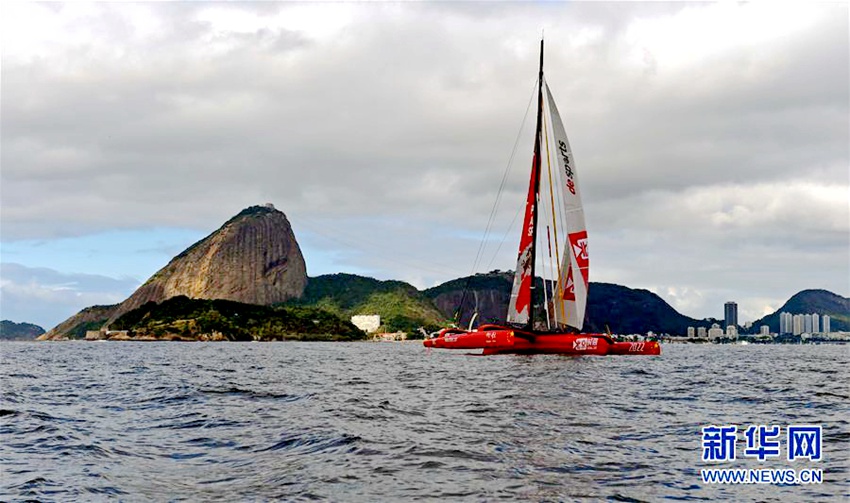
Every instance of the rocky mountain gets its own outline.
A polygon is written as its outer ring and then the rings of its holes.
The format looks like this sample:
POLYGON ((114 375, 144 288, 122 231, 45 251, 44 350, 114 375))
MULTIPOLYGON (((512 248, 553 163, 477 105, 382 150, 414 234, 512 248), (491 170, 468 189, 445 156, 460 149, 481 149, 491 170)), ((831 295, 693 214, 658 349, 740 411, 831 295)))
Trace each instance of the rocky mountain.
POLYGON ((43 328, 37 325, 23 322, 17 323, 10 320, 2 320, 0 323, 0 340, 34 340, 45 332, 43 328))
POLYGON ((42 335, 37 340, 45 340, 80 339, 85 337, 87 331, 94 331, 98 330, 105 325, 107 321, 117 310, 119 306, 117 303, 113 305, 104 305, 87 307, 42 335))
POLYGON ((762 325, 769 325, 771 332, 779 333, 779 313, 786 312, 793 314, 809 314, 816 313, 820 315, 830 315, 831 331, 850 331, 850 299, 825 290, 817 289, 802 290, 793 296, 781 307, 775 312, 752 323, 755 331, 762 325))
POLYGON ((467 327, 472 316, 477 310, 479 323, 504 323, 511 292, 513 277, 513 272, 502 272, 497 270, 489 273, 482 273, 467 277, 455 279, 424 291, 425 296, 429 298, 446 318, 454 320, 458 316, 456 322, 459 326, 467 327))
POLYGON ((151 301, 158 302, 181 295, 197 299, 222 299, 257 305, 269 305, 300 297, 307 283, 305 262, 289 222, 284 214, 270 205, 249 207, 226 222, 217 230, 178 255, 140 287, 111 314, 110 322, 122 315, 151 301))

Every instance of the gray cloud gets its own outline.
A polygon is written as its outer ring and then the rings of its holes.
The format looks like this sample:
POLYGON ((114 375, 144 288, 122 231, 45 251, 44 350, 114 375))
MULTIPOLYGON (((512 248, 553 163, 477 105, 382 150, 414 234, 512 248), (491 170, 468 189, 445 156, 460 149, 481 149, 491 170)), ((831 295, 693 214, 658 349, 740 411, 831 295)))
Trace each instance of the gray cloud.
POLYGON ((0 269, 0 317, 18 322, 24 321, 38 324, 48 330, 85 307, 96 305, 114 304, 123 300, 139 286, 139 282, 131 278, 117 279, 99 275, 62 273, 49 268, 34 268, 12 263, 2 263, 0 269))
MULTIPOLYGON (((847 295, 846 259, 850 221, 847 204, 850 125, 847 5, 786 6, 581 2, 569 4, 351 4, 311 17, 310 12, 328 5, 165 3, 160 4, 28 5, 5 15, 4 29, 34 19, 53 31, 42 36, 12 29, 3 48, 2 101, 2 240, 80 235, 109 229, 177 226, 211 230, 244 206, 271 200, 307 232, 337 235, 344 241, 316 238, 314 246, 340 252, 340 266, 413 281, 423 287, 468 271, 534 84, 539 30, 547 29, 547 77, 561 109, 576 154, 591 233, 595 278, 655 289, 673 303, 694 292, 677 306, 701 317, 717 299, 705 292, 779 302, 788 297, 776 283, 790 283, 790 290, 819 285, 847 295), (774 267, 775 279, 763 279, 754 272, 774 267)), ((500 240, 525 192, 530 148, 527 127, 507 183, 495 233, 500 240)), ((516 253, 512 234, 493 266, 511 267, 516 253)))

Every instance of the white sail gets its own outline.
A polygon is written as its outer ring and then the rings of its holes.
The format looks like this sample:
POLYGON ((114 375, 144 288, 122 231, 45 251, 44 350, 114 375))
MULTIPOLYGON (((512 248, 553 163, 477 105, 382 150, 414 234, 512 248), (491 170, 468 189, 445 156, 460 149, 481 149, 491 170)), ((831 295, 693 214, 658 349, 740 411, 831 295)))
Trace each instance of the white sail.
POLYGON ((566 237, 563 251, 557 295, 552 295, 558 321, 581 330, 583 326, 586 308, 589 279, 589 258, 587 244, 587 235, 577 176, 571 149, 557 108, 547 83, 545 86, 553 138, 554 156, 557 160, 561 179, 560 195, 563 207, 564 220, 561 225, 566 237))

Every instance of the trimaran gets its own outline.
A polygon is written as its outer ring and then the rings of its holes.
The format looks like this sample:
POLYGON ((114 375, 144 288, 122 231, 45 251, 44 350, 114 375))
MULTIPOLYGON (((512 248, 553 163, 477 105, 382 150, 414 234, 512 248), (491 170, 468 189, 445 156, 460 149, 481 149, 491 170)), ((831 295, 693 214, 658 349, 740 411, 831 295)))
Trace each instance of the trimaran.
POLYGON ((584 323, 589 281, 589 261, 586 229, 574 161, 561 119, 550 90, 543 77, 543 43, 541 39, 535 143, 516 268, 507 316, 507 326, 487 324, 468 330, 445 328, 436 337, 423 341, 426 347, 454 349, 483 349, 483 354, 497 354, 640 355, 658 355, 661 351, 659 342, 616 342, 608 334, 580 333, 584 323), (534 309, 536 293, 535 278, 538 273, 544 278, 542 290, 545 320, 536 321, 534 309), (537 229, 545 224, 549 266, 537 264, 537 241, 542 235, 537 229), (559 234, 566 234, 560 247, 559 234))

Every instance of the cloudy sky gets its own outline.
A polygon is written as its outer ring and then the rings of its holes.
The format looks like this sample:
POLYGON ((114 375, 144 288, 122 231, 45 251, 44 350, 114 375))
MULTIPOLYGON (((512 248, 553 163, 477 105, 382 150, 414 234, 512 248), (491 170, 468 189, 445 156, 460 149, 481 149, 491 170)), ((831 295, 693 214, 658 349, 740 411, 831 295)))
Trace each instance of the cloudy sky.
POLYGON ((533 114, 521 129, 535 83, 540 33, 546 31, 546 77, 559 106, 575 154, 590 235, 591 279, 653 290, 686 316, 722 318, 724 301, 737 300, 742 322, 770 313, 801 289, 822 288, 850 296, 850 99, 848 9, 847 3, 464 3, 13 3, 2 4, 2 120, 0 317, 50 327, 87 305, 119 302, 172 257, 248 205, 270 202, 290 217, 311 274, 349 272, 408 281, 422 289, 471 272, 506 166, 507 182, 478 272, 514 266, 519 231, 514 219, 527 187, 533 114))

